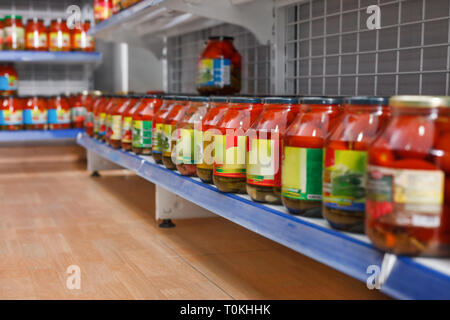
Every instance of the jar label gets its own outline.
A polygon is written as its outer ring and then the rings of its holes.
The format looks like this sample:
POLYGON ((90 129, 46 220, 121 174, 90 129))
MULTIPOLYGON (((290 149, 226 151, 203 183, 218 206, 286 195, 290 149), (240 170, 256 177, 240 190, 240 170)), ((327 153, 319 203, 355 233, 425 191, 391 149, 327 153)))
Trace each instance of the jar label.
POLYGON ((48 112, 48 118, 49 124, 70 124, 71 122, 70 111, 65 109, 60 108, 58 109, 49 109, 48 112))
POLYGON ((84 124, 84 120, 86 116, 86 108, 83 106, 79 107, 75 107, 71 108, 71 116, 72 122, 83 122, 84 124))
POLYGON ((140 120, 134 120, 133 122, 132 145, 133 147, 138 148, 152 148, 152 121, 140 120))
POLYGON ((230 59, 201 59, 199 62, 199 73, 198 86, 205 86, 222 87, 227 86, 231 84, 231 78, 230 59))
POLYGON ((111 140, 121 140, 122 136, 122 116, 120 115, 111 115, 110 120, 110 127, 111 131, 110 132, 110 136, 109 136, 111 140))
POLYGON ((17 80, 16 76, 12 75, 4 75, 0 76, 0 91, 6 91, 17 90, 17 80))
POLYGON ((323 159, 323 149, 302 148, 294 147, 285 147, 284 152, 284 159, 282 165, 282 195, 285 197, 299 200, 322 201, 322 181, 323 159))
POLYGON ((196 142, 196 147, 198 151, 198 162, 197 167, 201 169, 207 169, 212 170, 214 161, 214 137, 212 133, 207 131, 203 132, 199 130, 195 130, 194 133, 195 137, 197 137, 196 142))
POLYGON ((23 124, 23 111, 21 110, 13 110, 15 111, 7 110, 0 110, 0 123, 3 125, 19 125, 23 124))
POLYGON ((367 157, 367 151, 341 150, 326 148, 324 154, 323 194, 323 202, 326 207, 346 211, 365 211, 365 196, 367 157))
POLYGON ((126 117, 124 117, 122 124, 122 142, 125 143, 132 143, 132 135, 133 137, 132 129, 133 121, 132 117, 128 116, 126 117))
POLYGON ((163 147, 162 145, 163 156, 168 157, 172 156, 171 155, 173 142, 172 139, 172 134, 175 129, 175 125, 168 124, 164 124, 163 127, 163 147))
POLYGON ((281 180, 279 176, 279 163, 280 155, 277 149, 278 141, 271 139, 258 139, 254 138, 250 140, 247 167, 247 183, 255 185, 266 186, 281 186, 281 180))
POLYGON ((31 111, 32 123, 33 124, 46 124, 48 120, 48 114, 47 110, 43 110, 36 108, 31 111))
POLYGON ((224 135, 214 135, 214 174, 220 176, 238 178, 246 178, 246 152, 247 138, 246 136, 224 135))
POLYGON ((199 154, 201 148, 198 141, 202 137, 197 134, 201 131, 191 129, 187 129, 181 128, 183 129, 177 129, 176 159, 178 164, 195 164, 197 159, 199 159, 199 154), (194 153, 197 152, 197 154, 194 153))
POLYGON ((82 32, 84 33, 79 33, 75 34, 74 39, 74 49, 84 49, 88 47, 88 41, 86 33, 82 32))
POLYGON ((165 138, 163 130, 163 124, 161 123, 156 123, 155 125, 154 132, 152 132, 152 153, 154 153, 161 154, 164 149, 166 148, 166 144, 168 144, 168 141, 165 141, 165 138))
POLYGON ((27 109, 23 110, 23 123, 24 125, 28 125, 32 124, 32 110, 30 109, 27 109))
POLYGON ((50 39, 50 45, 51 49, 59 49, 66 48, 70 47, 70 34, 66 32, 58 31, 60 32, 51 32, 49 37, 50 39))
POLYGON ((14 27, 5 27, 4 30, 4 38, 5 36, 4 43, 5 43, 12 49, 23 49, 25 44, 25 29, 22 27, 16 27, 12 26, 14 27))
POLYGON ((445 176, 442 170, 433 170, 394 169, 376 166, 369 166, 368 171, 367 202, 367 213, 374 219, 381 219, 383 223, 388 223, 393 225, 421 227, 439 227, 444 197, 444 184, 445 176))
POLYGON ((43 48, 47 46, 47 34, 45 33, 39 33, 39 31, 34 31, 32 32, 28 32, 26 35, 26 47, 29 48, 43 48))

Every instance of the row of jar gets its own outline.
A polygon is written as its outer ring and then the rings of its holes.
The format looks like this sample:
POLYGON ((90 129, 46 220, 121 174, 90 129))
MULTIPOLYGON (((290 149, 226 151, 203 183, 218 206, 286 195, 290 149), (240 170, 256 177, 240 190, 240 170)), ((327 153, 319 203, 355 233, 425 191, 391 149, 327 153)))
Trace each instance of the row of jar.
POLYGON ((10 96, 0 97, 0 130, 6 131, 29 130, 45 130, 77 128, 83 128, 85 119, 86 110, 85 105, 93 96, 86 93, 70 96, 56 95, 58 96, 10 96))
POLYGON ((91 26, 89 21, 82 22, 72 28, 68 27, 66 20, 60 19, 56 19, 52 20, 49 27, 45 27, 43 19, 35 18, 28 20, 25 27, 22 21, 22 16, 18 15, 7 15, 4 19, 0 19, 0 49, 5 50, 21 50, 44 51, 83 51, 90 52, 95 51, 95 42, 93 37, 87 34, 91 26))
POLYGON ((183 175, 198 176, 204 183, 214 183, 222 192, 247 193, 255 201, 273 204, 281 203, 293 214, 309 217, 323 217, 336 229, 353 232, 365 232, 377 248, 398 254, 440 256, 450 256, 450 101, 449 97, 399 96, 390 98, 376 97, 272 97, 268 98, 246 97, 132 96, 101 96, 88 107, 88 133, 116 148, 133 151, 138 154, 152 154, 156 162, 164 164, 168 169, 177 170, 183 175))

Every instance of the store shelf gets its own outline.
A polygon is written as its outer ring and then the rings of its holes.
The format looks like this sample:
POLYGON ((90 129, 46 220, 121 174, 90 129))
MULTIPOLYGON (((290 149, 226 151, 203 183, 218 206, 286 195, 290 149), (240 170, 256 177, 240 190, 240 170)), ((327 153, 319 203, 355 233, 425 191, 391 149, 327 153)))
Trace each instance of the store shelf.
POLYGON ((367 271, 370 265, 383 266, 381 273, 390 274, 380 290, 393 297, 403 299, 450 299, 450 259, 435 259, 400 257, 385 255, 373 247, 366 236, 344 233, 331 229, 323 219, 313 219, 303 218, 291 215, 281 206, 264 205, 251 201, 248 196, 223 193, 219 192, 215 186, 202 183, 199 179, 195 178, 184 177, 177 172, 168 170, 163 166, 155 164, 152 157, 143 157, 120 150, 116 150, 103 143, 91 138, 84 133, 78 135, 77 142, 86 149, 94 152, 100 156, 135 172, 143 178, 160 186, 188 200, 246 228, 314 259, 365 283, 370 275, 367 271), (394 264, 385 270, 385 266, 389 267, 389 261, 394 264))
POLYGON ((40 63, 63 64, 96 64, 101 62, 102 58, 102 54, 98 52, 57 52, 35 51, 0 51, 0 62, 29 63, 40 63))
POLYGON ((272 0, 247 0, 219 1, 185 0, 144 0, 114 15, 110 18, 97 24, 89 30, 89 34, 106 41, 119 42, 125 42, 132 45, 146 48, 154 52, 159 58, 162 54, 162 49, 164 45, 164 37, 177 35, 206 28, 222 23, 230 23, 244 27, 251 31, 262 44, 266 44, 271 38, 274 18, 273 13, 274 4, 272 0))
POLYGON ((81 129, 65 129, 61 130, 34 130, 12 131, 0 131, 0 143, 28 142, 37 141, 45 141, 68 140, 75 140, 78 134, 82 133, 85 130, 81 129))

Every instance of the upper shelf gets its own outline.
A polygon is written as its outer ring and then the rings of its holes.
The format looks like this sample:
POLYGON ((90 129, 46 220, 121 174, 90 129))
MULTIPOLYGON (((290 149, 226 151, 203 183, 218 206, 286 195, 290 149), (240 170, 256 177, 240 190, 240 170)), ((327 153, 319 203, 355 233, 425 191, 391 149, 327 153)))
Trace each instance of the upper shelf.
POLYGON ((29 63, 49 63, 56 64, 54 63, 63 64, 96 64, 101 62, 102 58, 102 54, 98 52, 59 52, 37 51, 0 51, 0 62, 29 63))
POLYGON ((240 0, 222 1, 200 0, 144 0, 120 12, 90 29, 89 34, 106 41, 125 42, 136 46, 145 47, 154 52, 157 56, 161 56, 163 47, 164 37, 172 36, 213 26, 224 22, 242 26, 252 32, 261 43, 266 44, 272 36, 274 2, 270 0, 240 0))
POLYGON ((145 179, 154 183, 175 194, 263 236, 275 241, 366 283, 377 267, 380 268, 380 277, 385 279, 381 291, 393 297, 403 299, 450 299, 450 259, 414 258, 385 254, 374 248, 366 236, 340 232, 332 229, 324 219, 307 218, 290 215, 283 206, 261 204, 251 201, 247 195, 239 195, 219 192, 215 186, 203 183, 197 178, 191 178, 180 175, 177 171, 170 171, 161 165, 155 164, 152 157, 145 157, 112 148, 81 133, 77 139, 78 144, 108 160, 133 171, 145 179))

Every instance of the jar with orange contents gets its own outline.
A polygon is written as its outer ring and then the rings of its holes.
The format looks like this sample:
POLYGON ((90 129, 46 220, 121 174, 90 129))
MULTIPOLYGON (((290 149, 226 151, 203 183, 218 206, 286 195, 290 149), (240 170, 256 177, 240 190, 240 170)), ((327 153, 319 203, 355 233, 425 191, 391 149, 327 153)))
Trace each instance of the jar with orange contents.
POLYGON ((337 126, 339 117, 342 111, 342 98, 322 97, 305 97, 300 99, 300 105, 301 111, 293 122, 286 131, 284 139, 282 169, 282 187, 281 194, 283 205, 288 209, 290 213, 311 217, 321 217, 322 197, 323 146, 325 139, 329 133, 337 126))
POLYGON ((95 51, 95 45, 94 40, 92 36, 88 35, 88 32, 91 26, 90 21, 85 21, 84 23, 80 23, 79 27, 75 27, 72 32, 72 50, 74 51, 78 51, 91 52, 95 51))
POLYGON ((122 116, 116 111, 124 106, 124 104, 127 104, 128 97, 125 95, 117 95, 117 98, 114 103, 107 107, 105 111, 106 117, 105 126, 106 130, 105 135, 105 142, 111 145, 111 140, 113 137, 113 140, 121 139, 121 120, 122 116))
POLYGON ((25 99, 25 103, 24 107, 23 116, 25 129, 36 130, 44 130, 48 129, 48 119, 47 102, 45 98, 46 97, 34 95, 36 96, 31 96, 25 99))
POLYGON ((94 115, 93 108, 97 100, 99 100, 101 93, 100 91, 91 91, 87 96, 85 101, 86 109, 86 116, 84 122, 84 127, 87 134, 92 137, 94 136, 94 115))
POLYGON ((4 42, 4 18, 0 18, 0 50, 1 50, 5 49, 3 48, 4 42))
POLYGON ((263 110, 262 98, 240 97, 230 97, 227 110, 224 114, 221 120, 217 123, 216 127, 221 133, 214 136, 214 152, 213 181, 220 191, 224 192, 241 193, 246 193, 246 161, 247 139, 248 130, 257 120, 263 110))
POLYGON ((109 125, 110 116, 110 112, 115 106, 119 101, 120 97, 119 95, 111 95, 111 98, 109 99, 105 105, 103 105, 101 110, 100 111, 100 123, 99 132, 100 140, 106 142, 107 142, 108 131, 109 125))
POLYGON ((61 95, 57 95, 49 98, 48 105, 48 122, 50 130, 55 129, 67 129, 71 128, 71 124, 70 107, 66 96, 61 95))
POLYGON ((126 110, 123 115, 122 128, 122 137, 121 146, 123 150, 128 151, 132 151, 133 133, 133 118, 134 114, 138 111, 138 109, 141 105, 143 99, 143 95, 137 94, 133 96, 138 100, 135 104, 126 110))
POLYGON ((3 45, 5 50, 25 50, 25 29, 22 22, 22 16, 16 15, 6 15, 4 22, 4 41, 3 45))
POLYGON ((109 142, 112 147, 117 149, 122 147, 122 131, 123 115, 139 101, 139 98, 134 95, 131 95, 123 99, 112 111, 111 114, 111 126, 110 124, 111 131, 109 139, 109 142))
POLYGON ((32 18, 34 19, 29 20, 26 27, 25 33, 26 45, 25 45, 27 50, 40 51, 48 51, 48 37, 47 30, 42 19, 32 18))
POLYGON ((71 51, 71 32, 67 25, 65 20, 59 19, 53 19, 51 23, 49 30, 49 51, 71 51))
POLYGON ((0 113, 0 130, 13 131, 20 130, 24 130, 23 119, 23 109, 24 107, 23 100, 15 96, 9 96, 1 98, 0 113))
POLYGON ((94 102, 92 109, 93 109, 94 123, 94 138, 99 139, 100 141, 100 136, 101 116, 101 112, 103 112, 105 106, 111 98, 111 95, 107 94, 103 95, 99 98, 99 99, 94 102))
POLYGON ((13 65, 11 64, 0 64, 0 95, 4 95, 7 96, 12 95, 16 95, 18 91, 18 75, 13 65))
POLYGON ((94 14, 95 22, 98 23, 109 18, 112 14, 113 4, 112 0, 94 0, 94 5, 93 3, 94 10, 94 14))
POLYGON ((370 145, 377 137, 380 132, 386 127, 390 114, 387 98, 379 97, 352 97, 344 99, 344 110, 337 126, 328 137, 324 145, 323 201, 322 213, 324 217, 334 228, 351 232, 363 233, 364 229, 366 184, 367 152, 370 145))
POLYGON ((228 98, 223 96, 214 96, 210 98, 210 105, 207 112, 202 119, 200 131, 199 129, 194 129, 194 136, 199 137, 201 142, 199 160, 196 171, 198 177, 205 183, 212 183, 214 156, 214 147, 213 140, 215 133, 220 135, 220 131, 215 128, 219 121, 220 121, 227 110, 227 106, 228 98))
POLYGON ((389 101, 393 115, 386 129, 369 148, 368 184, 366 208, 366 233, 375 246, 381 250, 401 255, 434 256, 450 257, 450 97, 414 96, 394 96, 389 101))
POLYGON ((184 102, 180 101, 177 101, 178 96, 166 95, 163 100, 163 103, 161 107, 158 112, 156 112, 153 118, 152 129, 152 156, 157 164, 162 164, 163 151, 166 146, 169 142, 165 140, 164 131, 163 129, 164 121, 170 109, 173 104, 180 104, 184 102))

